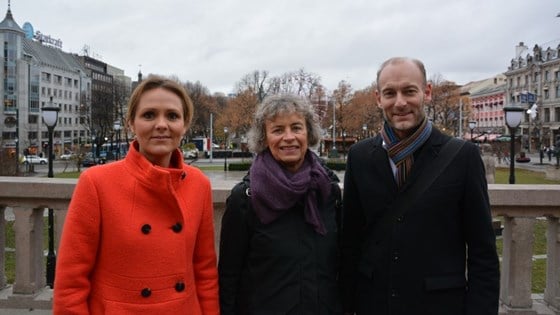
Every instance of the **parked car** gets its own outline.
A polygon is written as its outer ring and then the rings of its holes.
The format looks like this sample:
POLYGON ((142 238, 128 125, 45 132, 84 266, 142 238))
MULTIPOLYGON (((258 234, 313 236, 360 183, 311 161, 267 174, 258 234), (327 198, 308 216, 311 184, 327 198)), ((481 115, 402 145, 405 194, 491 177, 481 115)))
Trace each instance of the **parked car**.
POLYGON ((60 155, 60 159, 63 160, 67 160, 74 159, 76 155, 75 154, 70 152, 71 153, 67 153, 60 155))
POLYGON ((24 164, 39 164, 44 165, 48 163, 48 159, 46 158, 40 157, 36 155, 28 155, 23 157, 22 162, 24 164))
POLYGON ((95 159, 90 157, 85 157, 82 161, 82 166, 84 167, 88 167, 93 166, 97 164, 95 159))
POLYGON ((196 149, 188 149, 183 151, 183 155, 185 159, 193 159, 198 157, 198 150, 196 149))

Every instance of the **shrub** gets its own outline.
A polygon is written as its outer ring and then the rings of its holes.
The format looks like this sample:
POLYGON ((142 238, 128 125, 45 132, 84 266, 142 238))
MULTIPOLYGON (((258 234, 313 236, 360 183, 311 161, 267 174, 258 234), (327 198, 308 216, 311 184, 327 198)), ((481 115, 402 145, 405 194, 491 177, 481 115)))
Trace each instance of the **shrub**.
POLYGON ((247 171, 250 169, 251 163, 252 162, 248 161, 246 162, 237 162, 229 163, 228 168, 229 171, 247 171))

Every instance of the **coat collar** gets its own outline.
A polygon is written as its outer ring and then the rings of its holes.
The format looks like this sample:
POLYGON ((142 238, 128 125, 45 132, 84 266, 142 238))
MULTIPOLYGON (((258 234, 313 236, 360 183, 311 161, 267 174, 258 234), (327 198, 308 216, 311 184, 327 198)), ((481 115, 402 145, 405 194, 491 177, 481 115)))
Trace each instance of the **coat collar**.
POLYGON ((170 165, 174 165, 174 167, 166 168, 154 165, 138 151, 139 146, 136 140, 130 144, 129 150, 124 161, 126 167, 129 172, 134 175, 137 179, 150 185, 165 187, 170 183, 175 186, 181 182, 186 178, 185 164, 184 164, 180 150, 176 149, 172 154, 170 165))

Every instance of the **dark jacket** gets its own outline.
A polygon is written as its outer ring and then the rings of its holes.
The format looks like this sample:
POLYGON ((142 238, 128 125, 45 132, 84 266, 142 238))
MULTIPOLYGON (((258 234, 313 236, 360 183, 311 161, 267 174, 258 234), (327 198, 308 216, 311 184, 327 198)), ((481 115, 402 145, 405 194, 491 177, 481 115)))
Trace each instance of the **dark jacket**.
POLYGON ((324 236, 316 233, 311 225, 305 222, 303 214, 303 204, 296 206, 271 223, 265 225, 260 222, 251 206, 247 193, 250 186, 248 175, 232 189, 222 221, 219 262, 219 278, 221 315, 258 315, 293 314, 301 315, 332 314, 341 314, 341 307, 338 296, 337 274, 338 270, 338 235, 337 216, 340 212, 340 200, 341 196, 336 175, 329 171, 332 182, 332 192, 326 204, 319 204, 320 213, 328 232, 324 236))
MULTIPOLYGON (((484 170, 478 148, 470 143, 466 143, 443 172, 421 196, 415 200, 402 216, 391 221, 386 233, 375 233, 383 229, 376 225, 385 214, 391 212, 394 201, 401 196, 394 179, 386 150, 382 146, 382 139, 378 136, 358 143, 351 148, 348 156, 344 187, 344 205, 342 274, 344 307, 346 311, 355 310, 359 314, 431 314, 476 315, 497 314, 499 290, 499 268, 484 170)), ((410 175, 401 191, 409 190, 415 183, 420 173, 436 156, 449 137, 434 129, 428 140, 414 155, 415 160, 410 175)))

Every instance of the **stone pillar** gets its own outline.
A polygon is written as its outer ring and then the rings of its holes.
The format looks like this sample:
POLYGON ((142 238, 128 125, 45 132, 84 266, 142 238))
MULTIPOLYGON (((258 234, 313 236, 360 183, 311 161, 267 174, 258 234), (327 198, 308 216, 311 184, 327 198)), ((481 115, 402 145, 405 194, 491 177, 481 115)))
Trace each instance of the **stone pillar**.
POLYGON ((43 249, 43 242, 44 224, 43 217, 44 209, 24 209, 20 207, 14 207, 15 223, 14 221, 15 239, 15 254, 16 264, 15 281, 13 287, 13 294, 32 294, 36 293, 46 285, 45 274, 45 267, 43 249))
POLYGON ((548 217, 547 240, 547 260, 546 281, 546 285, 544 297, 545 302, 556 309, 560 309, 560 233, 559 217, 548 217))
POLYGON ((488 185, 489 184, 494 184, 495 182, 495 176, 496 170, 495 163, 495 157, 493 156, 493 152, 492 148, 490 144, 485 143, 481 145, 481 158, 482 158, 485 169, 486 177, 488 185))
POLYGON ((67 210, 60 210, 54 209, 54 217, 55 221, 54 224, 55 234, 54 232, 55 240, 55 252, 58 256, 58 250, 60 242, 64 224, 67 212, 67 210))
POLYGON ((504 216, 503 247, 500 299, 503 307, 507 310, 507 314, 521 314, 528 315, 537 313, 532 310, 533 302, 531 297, 532 273, 532 258, 534 239, 534 232, 535 218, 515 217, 510 217, 504 216))
POLYGON ((0 290, 4 288, 5 288, 6 284, 5 267, 5 256, 6 240, 5 233, 6 229, 5 212, 5 206, 0 205, 0 249, 2 249, 0 252, 0 290))

